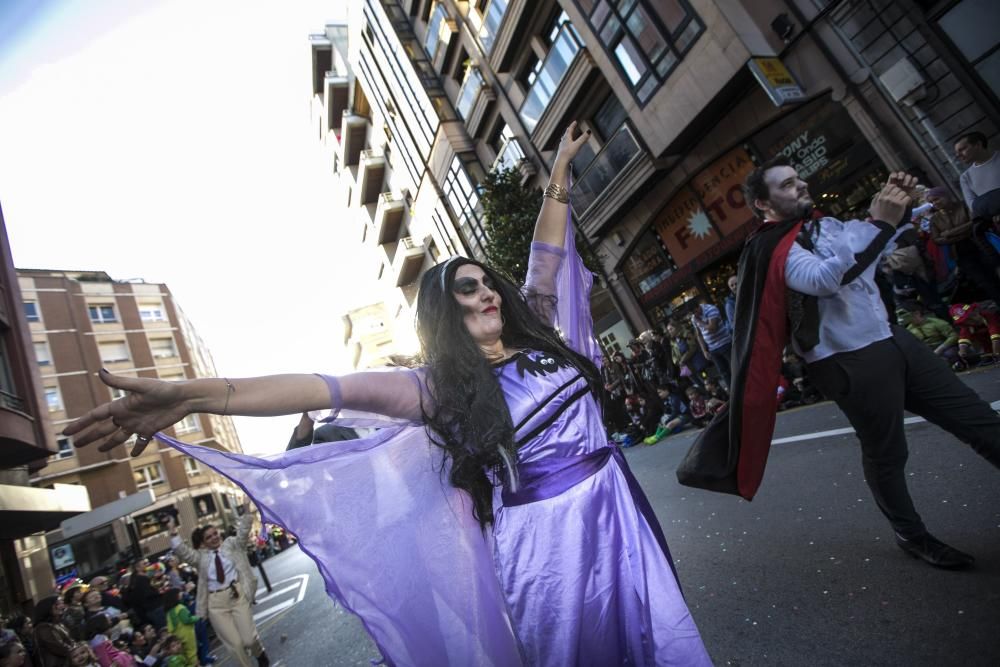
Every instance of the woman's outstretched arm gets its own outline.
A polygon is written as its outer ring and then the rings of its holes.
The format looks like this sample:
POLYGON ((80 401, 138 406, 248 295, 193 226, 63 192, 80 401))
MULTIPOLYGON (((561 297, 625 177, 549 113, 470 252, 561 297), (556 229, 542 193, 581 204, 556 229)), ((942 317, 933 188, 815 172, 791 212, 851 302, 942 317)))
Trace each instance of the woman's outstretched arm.
POLYGON ((101 452, 122 444, 134 435, 139 437, 132 451, 133 457, 140 454, 153 434, 182 420, 189 414, 198 413, 247 416, 272 416, 301 413, 315 410, 348 408, 410 419, 421 418, 421 385, 416 372, 409 370, 393 372, 357 373, 335 378, 306 374, 292 374, 233 379, 219 378, 202 378, 177 382, 117 376, 103 369, 98 375, 106 385, 126 391, 125 397, 99 406, 67 426, 63 434, 74 436, 74 444, 80 448, 102 440, 101 452))

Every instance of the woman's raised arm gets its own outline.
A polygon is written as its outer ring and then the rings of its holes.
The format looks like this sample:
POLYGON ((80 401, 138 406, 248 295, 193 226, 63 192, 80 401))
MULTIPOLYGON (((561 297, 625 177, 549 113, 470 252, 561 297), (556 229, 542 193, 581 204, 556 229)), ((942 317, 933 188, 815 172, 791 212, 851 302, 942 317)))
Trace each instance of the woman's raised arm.
POLYGON ((560 141, 548 184, 534 230, 533 241, 540 242, 559 248, 563 248, 566 231, 567 217, 567 209, 569 205, 569 175, 571 162, 591 134, 589 130, 574 139, 573 134, 576 128, 576 120, 569 125, 560 141))

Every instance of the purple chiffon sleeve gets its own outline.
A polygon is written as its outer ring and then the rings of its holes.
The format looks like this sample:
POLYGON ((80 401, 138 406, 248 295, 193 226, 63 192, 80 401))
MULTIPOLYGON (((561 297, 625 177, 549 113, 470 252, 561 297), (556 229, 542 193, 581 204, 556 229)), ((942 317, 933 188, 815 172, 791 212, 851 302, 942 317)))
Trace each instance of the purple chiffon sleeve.
MULTIPOLYGON (((380 371, 366 371, 339 376, 319 375, 326 382, 330 392, 331 404, 331 414, 320 421, 331 421, 344 415, 354 421, 365 419, 364 415, 381 423, 387 417, 393 420, 415 422, 421 422, 429 400, 422 369, 390 368, 380 371)), ((359 427, 365 424, 355 423, 359 427)))
POLYGON ((572 222, 568 219, 564 244, 562 248, 536 241, 531 244, 526 282, 523 291, 526 299, 538 316, 561 332, 568 345, 575 351, 587 357, 600 367, 602 361, 600 348, 595 337, 589 299, 594 276, 584 265, 576 249, 572 222))
MULTIPOLYGON (((299 448, 271 457, 257 457, 192 445, 157 433, 160 440, 216 470, 241 486, 260 510, 263 521, 280 525, 297 536, 302 550, 316 562, 329 596, 360 617, 388 665, 519 665, 523 662, 493 565, 490 545, 473 517, 468 496, 448 483, 441 450, 430 443, 423 425, 385 421, 377 432, 364 438, 299 448)), ((416 416, 422 390, 419 374, 399 370, 387 385, 382 373, 364 373, 328 379, 333 407, 380 411, 400 420, 416 416), (373 382, 383 387, 376 392, 365 387, 373 382), (387 386, 401 395, 389 396, 387 386)))

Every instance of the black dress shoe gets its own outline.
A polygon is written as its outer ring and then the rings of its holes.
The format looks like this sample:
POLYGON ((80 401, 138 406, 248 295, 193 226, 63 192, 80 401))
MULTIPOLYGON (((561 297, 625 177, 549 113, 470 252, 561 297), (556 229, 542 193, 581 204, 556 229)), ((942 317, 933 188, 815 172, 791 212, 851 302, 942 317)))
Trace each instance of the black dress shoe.
POLYGON ((975 561, 974 557, 964 553, 940 541, 926 532, 924 535, 908 539, 896 535, 896 543, 903 551, 916 558, 920 558, 935 567, 946 569, 966 569, 971 567, 975 561))
POLYGON ((256 656, 258 667, 269 667, 270 663, 269 659, 266 652, 262 652, 256 656))

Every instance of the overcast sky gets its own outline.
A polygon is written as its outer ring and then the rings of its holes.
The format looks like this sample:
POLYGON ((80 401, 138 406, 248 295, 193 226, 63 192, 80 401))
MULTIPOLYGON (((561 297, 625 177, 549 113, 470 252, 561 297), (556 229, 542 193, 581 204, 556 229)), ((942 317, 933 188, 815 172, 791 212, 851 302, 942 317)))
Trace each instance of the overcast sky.
MULTIPOLYGON (((119 280, 135 278, 166 283, 212 352, 219 374, 232 377, 281 372, 336 372, 344 370, 340 315, 371 297, 361 286, 359 252, 342 252, 343 232, 352 223, 340 212, 309 116, 310 82, 309 34, 320 32, 327 21, 347 16, 343 0, 272 2, 260 0, 62 0, 2 0, 0 6, 0 194, 16 267, 102 270, 119 280)), ((252 454, 283 449, 296 418, 236 420, 244 448, 252 454)))

